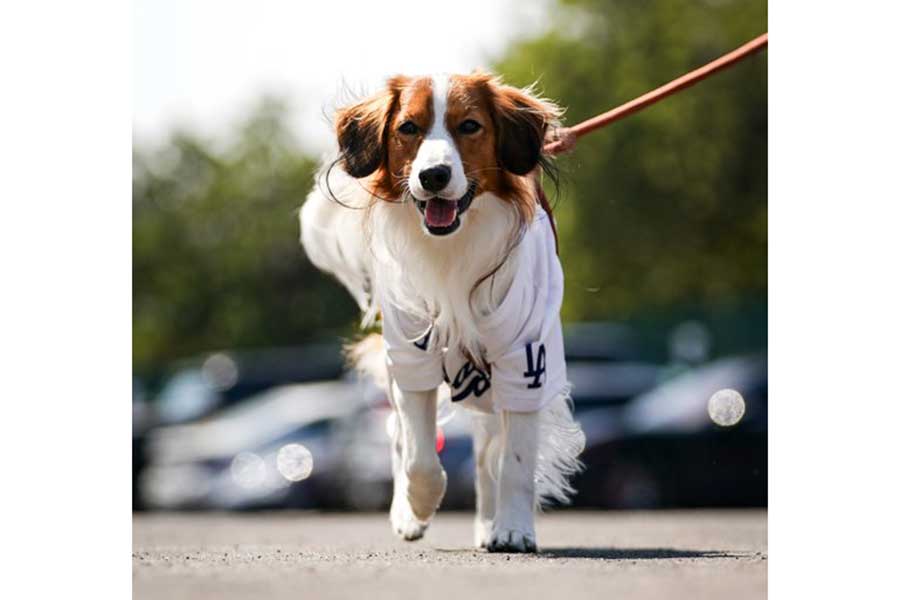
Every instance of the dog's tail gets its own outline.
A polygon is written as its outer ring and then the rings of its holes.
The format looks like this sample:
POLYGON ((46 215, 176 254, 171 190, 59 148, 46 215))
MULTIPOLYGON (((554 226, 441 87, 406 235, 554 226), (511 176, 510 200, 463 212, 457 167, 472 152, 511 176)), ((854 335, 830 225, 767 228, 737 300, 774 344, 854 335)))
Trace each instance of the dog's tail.
POLYGON ((386 350, 382 334, 372 333, 358 341, 345 346, 344 350, 345 356, 349 364, 362 374, 370 376, 380 389, 387 391, 389 384, 389 378, 386 359, 386 350))
POLYGON ((553 503, 569 504, 576 491, 571 484, 570 479, 585 467, 578 457, 585 448, 585 436, 572 411, 573 406, 569 386, 546 407, 539 412, 539 439, 535 475, 535 489, 536 505, 541 506, 553 503))

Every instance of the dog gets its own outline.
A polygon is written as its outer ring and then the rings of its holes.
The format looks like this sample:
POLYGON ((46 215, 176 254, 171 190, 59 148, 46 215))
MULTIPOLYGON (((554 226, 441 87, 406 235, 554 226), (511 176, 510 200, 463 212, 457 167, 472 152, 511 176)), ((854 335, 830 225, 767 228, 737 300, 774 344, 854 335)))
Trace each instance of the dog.
POLYGON ((536 552, 535 513, 546 502, 566 503, 574 492, 568 480, 582 468, 578 457, 584 446, 584 434, 573 417, 559 315, 564 282, 551 218, 538 202, 537 178, 553 165, 543 151, 545 141, 559 125, 561 110, 529 89, 517 89, 482 71, 464 75, 395 76, 379 92, 336 112, 335 127, 339 152, 325 163, 300 212, 300 240, 311 262, 335 276, 359 303, 365 328, 380 320, 383 334, 365 339, 350 350, 352 361, 385 388, 394 412, 391 441, 394 484, 390 520, 394 532, 408 541, 421 538, 444 496, 447 481, 435 448, 437 404, 445 400, 472 410, 476 492, 475 545, 494 552, 536 552))

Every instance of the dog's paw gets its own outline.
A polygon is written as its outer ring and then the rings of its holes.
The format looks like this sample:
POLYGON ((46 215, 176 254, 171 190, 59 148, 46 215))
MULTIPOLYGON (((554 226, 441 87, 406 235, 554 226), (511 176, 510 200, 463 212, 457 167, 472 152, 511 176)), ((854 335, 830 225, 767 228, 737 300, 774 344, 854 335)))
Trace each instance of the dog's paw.
POLYGON ((524 532, 519 530, 500 527, 494 527, 487 545, 488 552, 519 553, 533 553, 537 551, 536 537, 533 531, 529 532, 524 532))
POLYGON ((492 521, 490 520, 481 518, 476 516, 474 526, 474 544, 476 548, 487 548, 491 536, 492 526, 492 521))
POLYGON ((414 541, 423 537, 429 523, 424 523, 415 518, 405 498, 395 498, 392 504, 390 514, 390 520, 392 529, 396 535, 407 541, 414 541))
POLYGON ((406 472, 408 503, 414 517, 421 522, 428 522, 437 510, 442 500, 446 490, 447 482, 446 474, 440 464, 440 462, 425 468, 415 466, 406 472))

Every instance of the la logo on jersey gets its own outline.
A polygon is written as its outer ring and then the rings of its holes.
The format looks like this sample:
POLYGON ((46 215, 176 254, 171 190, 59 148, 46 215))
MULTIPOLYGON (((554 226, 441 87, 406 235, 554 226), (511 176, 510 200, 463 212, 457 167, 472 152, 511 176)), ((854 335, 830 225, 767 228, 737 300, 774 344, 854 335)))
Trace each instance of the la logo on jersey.
POLYGON ((482 396, 490 387, 490 378, 488 374, 474 366, 471 362, 467 361, 462 366, 455 376, 452 381, 445 375, 445 381, 450 384, 452 391, 451 401, 456 402, 464 400, 473 394, 477 398, 482 396))
POLYGON ((525 346, 526 352, 527 369, 523 374, 523 376, 532 380, 527 386, 529 389, 533 389, 542 387, 545 380, 546 366, 546 351, 543 343, 537 345, 537 351, 536 356, 534 350, 535 343, 530 343, 525 346))

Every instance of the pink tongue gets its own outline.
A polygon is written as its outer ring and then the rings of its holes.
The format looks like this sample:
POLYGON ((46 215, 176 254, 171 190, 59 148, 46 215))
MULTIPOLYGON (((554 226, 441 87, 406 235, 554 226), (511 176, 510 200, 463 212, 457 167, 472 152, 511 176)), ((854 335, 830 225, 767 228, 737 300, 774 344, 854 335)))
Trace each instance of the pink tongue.
POLYGON ((427 201, 425 212, 425 220, 428 225, 434 227, 445 227, 451 225, 455 220, 457 213, 457 201, 442 200, 433 198, 427 201))

